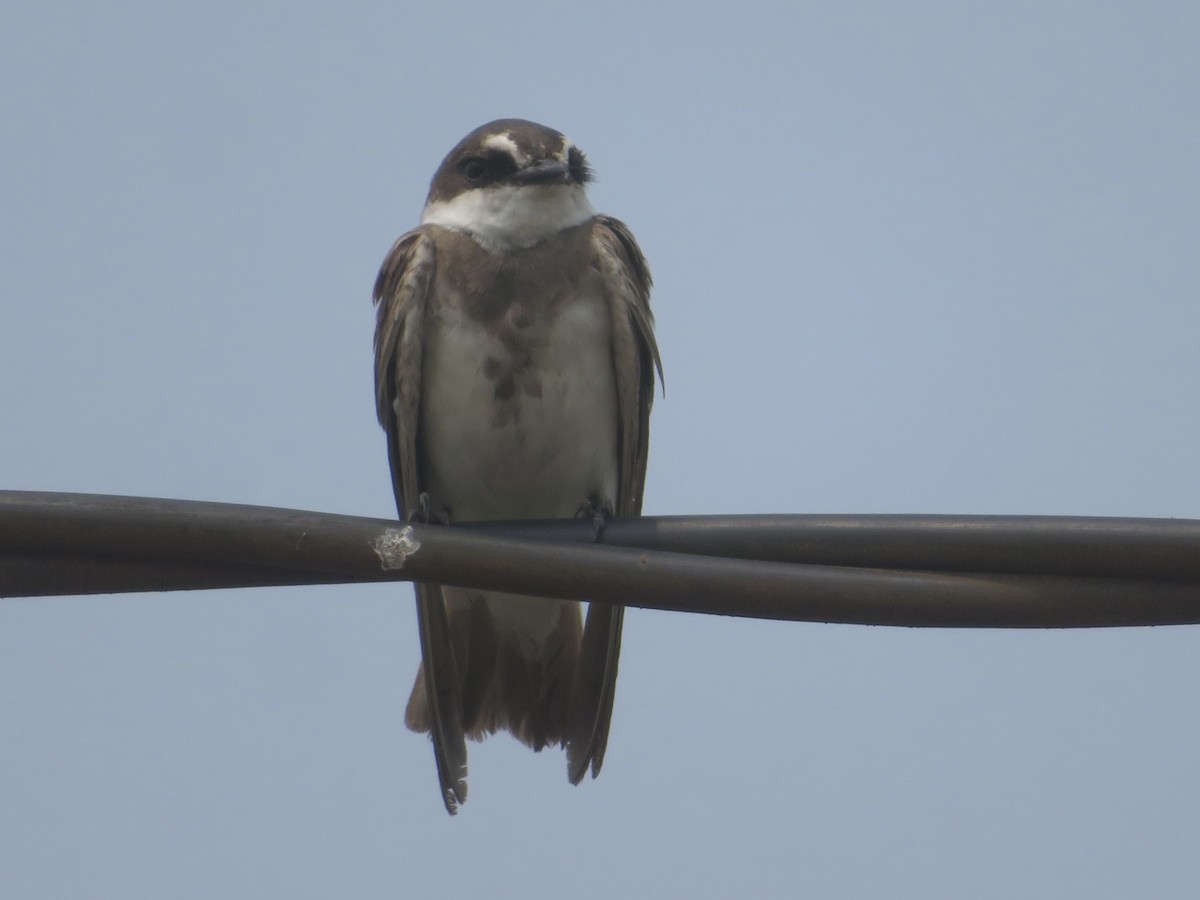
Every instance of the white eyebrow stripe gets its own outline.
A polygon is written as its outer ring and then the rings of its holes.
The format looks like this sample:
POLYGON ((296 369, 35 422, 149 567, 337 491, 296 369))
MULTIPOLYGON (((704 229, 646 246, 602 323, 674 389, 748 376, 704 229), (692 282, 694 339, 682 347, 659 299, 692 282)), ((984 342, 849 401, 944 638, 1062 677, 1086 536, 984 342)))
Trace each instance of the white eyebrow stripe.
POLYGON ((575 148, 574 142, 567 136, 563 134, 561 148, 558 157, 561 162, 569 162, 569 155, 571 150, 575 148))
POLYGON ((508 132, 488 136, 483 143, 485 147, 501 151, 510 155, 518 167, 522 168, 529 164, 529 157, 522 152, 517 144, 508 132))

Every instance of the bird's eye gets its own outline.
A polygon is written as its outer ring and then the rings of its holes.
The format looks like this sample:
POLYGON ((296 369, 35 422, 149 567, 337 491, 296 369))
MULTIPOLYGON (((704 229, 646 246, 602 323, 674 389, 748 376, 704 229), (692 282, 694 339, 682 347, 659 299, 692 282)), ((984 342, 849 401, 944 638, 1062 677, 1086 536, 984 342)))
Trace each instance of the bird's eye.
POLYGON ((477 157, 469 157, 460 163, 460 170, 466 179, 470 182, 477 183, 483 180, 487 173, 487 166, 484 160, 477 157))

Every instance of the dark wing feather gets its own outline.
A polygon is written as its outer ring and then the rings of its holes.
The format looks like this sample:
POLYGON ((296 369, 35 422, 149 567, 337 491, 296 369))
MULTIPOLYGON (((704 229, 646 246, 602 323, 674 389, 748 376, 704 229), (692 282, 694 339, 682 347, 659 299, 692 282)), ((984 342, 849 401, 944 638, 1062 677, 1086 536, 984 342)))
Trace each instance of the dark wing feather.
MULTIPOLYGON (((389 459, 396 502, 400 518, 407 519, 417 507, 423 486, 416 447, 420 407, 423 321, 435 271, 434 244, 419 228, 400 237, 387 255, 376 280, 374 298, 378 308, 375 337, 375 371, 377 414, 387 434, 389 459)), ((441 589, 437 585, 416 584, 417 615, 435 759, 444 803, 452 815, 466 798, 466 751, 458 686, 458 676, 441 589)))
MULTIPOLYGON (((612 352, 618 399, 618 493, 615 512, 619 516, 637 516, 641 511, 648 452, 648 425, 656 372, 662 381, 661 361, 653 333, 653 319, 649 303, 651 279, 647 263, 627 226, 615 219, 598 215, 594 227, 595 264, 608 295, 613 318, 612 352)), ((593 778, 599 773, 606 747, 614 699, 624 608, 616 604, 589 604, 575 689, 570 734, 567 747, 569 780, 578 785, 590 766, 593 778)))

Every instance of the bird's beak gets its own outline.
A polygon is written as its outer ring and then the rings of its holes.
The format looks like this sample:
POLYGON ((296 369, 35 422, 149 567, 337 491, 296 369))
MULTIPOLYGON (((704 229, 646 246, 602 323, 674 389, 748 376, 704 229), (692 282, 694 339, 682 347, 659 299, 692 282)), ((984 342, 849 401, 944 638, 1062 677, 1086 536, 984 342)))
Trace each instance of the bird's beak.
POLYGON ((522 169, 510 176, 511 180, 518 184, 529 184, 542 185, 567 183, 570 179, 569 167, 566 163, 555 160, 545 160, 522 169))

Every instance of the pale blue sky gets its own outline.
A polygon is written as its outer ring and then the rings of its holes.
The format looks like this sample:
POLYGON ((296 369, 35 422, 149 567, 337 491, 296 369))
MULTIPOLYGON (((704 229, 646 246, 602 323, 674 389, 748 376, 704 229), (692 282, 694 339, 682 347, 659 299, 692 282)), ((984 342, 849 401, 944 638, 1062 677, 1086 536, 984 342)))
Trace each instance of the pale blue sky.
MULTIPOLYGON (((417 221, 429 177, 445 152, 472 127, 499 116, 529 117, 570 133, 599 171, 593 202, 631 225, 651 262, 667 392, 654 414, 646 512, 885 512, 1036 513, 1200 517, 1200 51, 1200 6, 1183 3, 842 4, 245 4, 7 3, 0 12, 0 487, 225 500, 381 516, 393 513, 384 446, 372 409, 370 284, 390 241, 417 221)), ((18 898, 581 896, 1194 897, 1200 875, 1196 628, 1078 632, 920 631, 742 621, 631 611, 609 752, 600 780, 570 788, 561 752, 530 753, 505 736, 471 748, 471 799, 456 821, 442 811, 427 740, 404 731, 401 714, 418 658, 410 588, 382 585, 0 602, 0 896, 18 898)))

